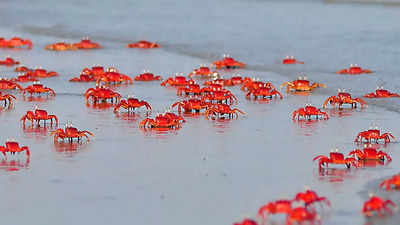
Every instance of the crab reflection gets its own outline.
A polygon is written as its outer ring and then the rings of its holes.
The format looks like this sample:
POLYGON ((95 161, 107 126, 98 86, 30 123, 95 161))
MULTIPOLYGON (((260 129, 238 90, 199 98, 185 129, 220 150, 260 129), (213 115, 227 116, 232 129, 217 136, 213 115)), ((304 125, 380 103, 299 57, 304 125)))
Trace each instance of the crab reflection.
POLYGON ((18 171, 22 169, 28 169, 29 167, 30 161, 30 157, 28 156, 25 160, 19 159, 6 159, 4 158, 0 160, 0 170, 9 171, 18 171))
POLYGON ((301 130, 302 135, 306 136, 310 136, 314 134, 315 134, 316 131, 319 125, 317 124, 320 123, 322 121, 326 121, 321 119, 322 120, 294 120, 293 123, 298 125, 301 130))
MULTIPOLYGON (((115 114, 116 118, 124 120, 129 121, 135 122, 141 119, 142 119, 142 117, 139 113, 131 112, 122 112, 124 113, 119 112, 115 112, 115 114)), ((146 113, 145 116, 148 117, 150 116, 150 113, 146 113)))
POLYGON ((76 143, 77 142, 55 142, 54 145, 56 152, 66 154, 64 155, 72 156, 82 151, 87 147, 88 143, 84 143, 80 142, 76 143))
POLYGON ((143 128, 143 127, 139 129, 147 136, 152 136, 154 135, 159 138, 167 137, 167 136, 172 134, 176 135, 178 134, 177 130, 181 128, 143 128))
POLYGON ((351 175, 351 168, 322 168, 318 170, 318 179, 322 181, 327 181, 331 183, 342 182, 345 180, 343 179, 350 179, 355 177, 351 175))
POLYGON ((370 159, 368 160, 360 160, 356 163, 358 168, 374 168, 380 166, 384 166, 390 164, 391 161, 375 160, 370 159))
POLYGON ((54 96, 51 96, 48 95, 44 96, 23 96, 23 101, 34 102, 46 102, 50 100, 53 100, 54 98, 54 96))
MULTIPOLYGON (((23 126, 23 131, 26 136, 30 138, 32 137, 39 138, 44 139, 42 138, 47 138, 48 134, 51 130, 52 127, 53 129, 53 126, 39 126, 41 127, 35 126, 23 126)), ((54 128, 56 128, 55 126, 54 128)))
POLYGON ((326 111, 328 111, 330 116, 333 117, 346 117, 354 115, 352 114, 358 109, 354 108, 332 108, 330 109, 326 109, 326 111))
POLYGON ((116 104, 107 102, 99 102, 101 103, 96 103, 92 104, 86 103, 86 107, 92 109, 98 109, 103 110, 115 107, 116 104))

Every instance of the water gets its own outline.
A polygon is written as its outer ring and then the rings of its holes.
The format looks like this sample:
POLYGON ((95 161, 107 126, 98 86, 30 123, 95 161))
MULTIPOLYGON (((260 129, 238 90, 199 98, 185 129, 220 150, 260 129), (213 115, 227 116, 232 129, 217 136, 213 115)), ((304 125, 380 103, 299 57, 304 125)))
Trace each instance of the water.
MULTIPOLYGON (((334 170, 332 176, 320 176, 312 158, 319 154, 328 154, 330 149, 338 147, 344 154, 357 147, 352 143, 357 133, 376 123, 385 131, 389 131, 398 136, 399 99, 367 100, 369 107, 363 111, 359 109, 330 112, 331 119, 314 123, 293 123, 290 118, 292 111, 309 103, 320 106, 328 96, 335 95, 338 88, 345 88, 358 97, 382 85, 393 92, 399 92, 398 63, 399 45, 398 38, 400 29, 398 8, 381 5, 326 4, 321 1, 191 1, 111 2, 85 1, 58 2, 56 8, 52 2, 41 0, 32 6, 26 1, 8 1, 1 4, 0 37, 20 36, 30 38, 35 45, 31 51, 1 50, 1 57, 11 55, 30 67, 39 66, 59 72, 62 76, 42 80, 43 84, 54 89, 58 95, 54 98, 24 99, 19 93, 14 109, 0 111, 0 135, 2 144, 9 138, 16 138, 20 144, 30 147, 32 154, 28 167, 15 171, 0 170, 0 189, 3 194, 3 203, 0 208, 3 223, 22 224, 28 222, 35 224, 124 224, 130 221, 140 224, 174 224, 188 221, 192 224, 231 224, 246 217, 254 218, 259 207, 267 202, 286 197, 292 198, 307 185, 332 201, 332 210, 322 218, 324 224, 362 224, 366 222, 360 212, 369 182, 399 172, 397 142, 389 144, 385 149, 392 155, 393 162, 387 166, 354 171, 334 170), (116 67, 123 73, 134 76, 147 69, 166 78, 177 72, 189 73, 200 64, 209 63, 221 57, 225 52, 250 66, 237 73, 270 81, 276 86, 294 79, 303 71, 310 80, 327 84, 328 88, 318 89, 309 96, 290 96, 267 103, 248 101, 238 87, 230 88, 239 99, 238 107, 247 115, 231 121, 210 121, 201 116, 188 118, 182 129, 169 132, 144 132, 138 128, 139 122, 146 117, 144 108, 133 117, 123 113, 115 115, 111 108, 105 109, 86 107, 83 93, 94 84, 67 83, 85 67, 97 64, 116 67), (96 138, 87 144, 55 145, 49 134, 52 128, 43 129, 23 128, 19 120, 27 110, 32 110, 35 105, 59 116, 61 128, 70 120, 79 129, 92 131, 96 138), (72 52, 50 52, 43 50, 45 45, 60 41, 75 42, 85 35, 105 46, 102 50, 72 52), (347 67, 351 62, 376 71, 372 75, 355 76, 337 76, 334 71, 347 67), (139 39, 156 41, 163 45, 161 49, 146 51, 125 48, 127 43, 139 39), (288 54, 305 61, 306 65, 284 66, 279 63, 288 54)), ((179 100, 174 89, 160 87, 158 83, 136 83, 132 85, 114 88, 124 96, 132 94, 150 103, 153 109, 152 117, 179 100)), ((7 77, 15 76, 12 68, 0 67, 0 73, 7 77)), ((23 165, 27 164, 23 155, 14 159, 23 165)))

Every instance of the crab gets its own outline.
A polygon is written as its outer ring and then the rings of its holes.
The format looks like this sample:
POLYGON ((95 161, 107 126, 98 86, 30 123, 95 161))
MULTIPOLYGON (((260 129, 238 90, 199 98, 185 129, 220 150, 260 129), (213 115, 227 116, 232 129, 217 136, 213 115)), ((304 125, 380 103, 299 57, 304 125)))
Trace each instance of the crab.
POLYGON ((268 216, 272 214, 284 213, 287 214, 292 210, 292 201, 290 200, 278 200, 276 201, 267 203, 267 204, 262 206, 258 211, 258 216, 264 220, 267 220, 268 216))
POLYGON ((272 99, 275 95, 275 97, 279 96, 281 100, 283 98, 282 94, 274 88, 266 87, 259 87, 261 88, 253 89, 249 90, 246 94, 246 98, 251 98, 251 95, 253 95, 255 100, 256 99, 259 97, 264 98, 270 98, 272 99))
POLYGON ((367 147, 363 149, 363 151, 359 149, 356 149, 352 151, 348 154, 349 156, 353 157, 357 156, 358 160, 379 160, 384 161, 385 159, 386 158, 388 162, 392 161, 392 158, 386 153, 382 151, 377 151, 377 149, 371 147, 367 147))
POLYGON ((297 61, 294 56, 287 56, 283 59, 282 64, 304 64, 304 62, 302 61, 297 61))
POLYGON ((23 121, 25 127, 26 120, 30 120, 32 124, 32 126, 34 125, 34 121, 36 121, 37 125, 40 126, 40 121, 43 120, 45 125, 46 123, 46 121, 49 120, 51 121, 51 125, 53 125, 53 118, 57 127, 58 125, 58 118, 54 115, 49 115, 46 110, 37 109, 37 107, 34 112, 32 111, 27 111, 27 113, 19 120, 22 121, 23 121))
POLYGON ((7 140, 5 144, 5 146, 0 146, 0 153, 1 151, 6 158, 6 153, 8 152, 12 154, 19 153, 25 151, 27 156, 29 157, 30 155, 30 151, 28 147, 26 146, 20 147, 18 142, 17 142, 14 140, 7 140))
POLYGON ((28 75, 32 77, 45 78, 57 76, 59 76, 60 75, 56 72, 52 71, 48 71, 40 67, 33 70, 29 71, 26 72, 26 75, 28 75))
POLYGON ((133 43, 129 43, 127 46, 127 48, 140 48, 147 49, 156 48, 160 48, 160 45, 154 42, 150 42, 145 40, 140 40, 140 41, 133 43))
POLYGON ((323 104, 323 108, 326 108, 328 103, 334 106, 335 109, 337 103, 339 108, 344 104, 350 104, 352 108, 355 107, 357 107, 357 103, 359 103, 361 105, 361 109, 365 108, 364 107, 364 106, 367 107, 367 104, 363 99, 359 98, 352 98, 351 94, 348 93, 343 90, 338 89, 338 93, 337 96, 331 96, 327 98, 323 104))
POLYGON ((232 86, 241 85, 243 82, 244 81, 242 77, 240 76, 234 76, 229 79, 217 78, 216 78, 210 81, 206 81, 205 80, 204 85, 219 84, 223 86, 232 86))
POLYGON ((219 76, 218 72, 214 71, 213 72, 210 68, 203 64, 201 64, 199 68, 194 70, 188 74, 188 77, 191 78, 193 76, 200 76, 202 78, 218 77, 219 76))
POLYGON ((201 88, 200 85, 196 84, 191 84, 186 86, 180 87, 177 90, 177 94, 178 96, 182 96, 184 93, 186 96, 191 95, 201 95, 203 93, 201 88))
POLYGON ((336 148, 336 152, 331 151, 329 157, 330 155, 329 159, 327 156, 321 155, 316 156, 313 160, 314 161, 318 160, 319 169, 321 169, 326 165, 327 169, 329 164, 342 164, 346 165, 347 168, 350 168, 352 166, 357 167, 356 163, 356 159, 351 157, 345 158, 343 153, 339 153, 337 149, 336 148))
POLYGON ((246 114, 240 110, 236 108, 231 109, 229 105, 225 104, 214 104, 207 108, 207 109, 205 113, 205 116, 207 119, 210 118, 214 120, 216 118, 225 118, 225 117, 227 114, 229 118, 233 118, 235 115, 237 119, 239 115, 239 113, 243 115, 246 114))
POLYGON ((239 222, 232 224, 235 225, 258 225, 257 222, 251 219, 245 219, 241 222, 239 222))
POLYGON ((394 208, 397 208, 396 204, 390 200, 385 200, 379 197, 375 196, 374 197, 371 193, 370 198, 370 199, 365 202, 362 209, 362 212, 365 216, 370 217, 372 216, 372 212, 376 211, 375 212, 380 216, 383 216, 383 213, 391 215, 392 214, 392 210, 387 206, 390 206, 394 208))
POLYGON ((101 75, 96 78, 96 83, 98 84, 101 82, 103 82, 107 84, 113 83, 115 84, 119 84, 123 82, 125 82, 125 84, 131 84, 133 83, 132 79, 128 76, 124 74, 119 73, 117 69, 112 67, 111 67, 107 69, 107 71, 103 74, 101 75))
POLYGON ((372 71, 368 69, 363 69, 359 66, 356 64, 351 64, 349 69, 345 69, 337 71, 336 73, 339 74, 344 74, 357 75, 365 73, 367 74, 372 73, 372 71))
POLYGON ((85 38, 83 38, 80 42, 76 43, 73 44, 73 46, 79 49, 98 49, 103 47, 99 44, 95 42, 93 42, 87 37, 85 38))
POLYGON ((400 188, 400 173, 398 174, 397 174, 388 179, 385 180, 380 183, 380 188, 384 188, 385 190, 389 191, 393 189, 399 190, 400 188))
POLYGON ((167 86, 165 85, 168 84, 171 86, 184 86, 192 84, 195 84, 195 81, 191 79, 188 79, 187 81, 186 77, 182 76, 182 74, 178 74, 178 72, 175 77, 176 78, 173 78, 171 77, 164 81, 159 85, 163 86, 167 86))
POLYGON ((359 132, 354 141, 357 142, 363 142, 363 140, 365 140, 370 143, 373 139, 374 140, 377 142, 379 141, 377 140, 383 139, 385 142, 385 144, 390 142, 392 140, 389 138, 395 139, 395 137, 390 133, 381 133, 377 126, 374 128, 370 128, 369 130, 365 131, 359 132))
POLYGON ((294 111, 292 115, 292 119, 295 120, 297 115, 297 119, 300 120, 300 118, 305 119, 309 118, 308 119, 310 120, 312 116, 315 116, 317 120, 321 115, 324 119, 329 119, 328 114, 325 112, 323 112, 319 109, 314 106, 308 105, 307 105, 303 108, 299 108, 299 109, 294 111))
POLYGON ((105 87, 106 86, 96 86, 96 88, 89 88, 85 93, 87 103, 91 97, 94 104, 95 104, 100 100, 104 102, 106 102, 109 98, 113 103, 115 98, 116 102, 119 102, 121 96, 119 93, 115 92, 110 89, 105 87))
POLYGON ((392 93, 387 90, 383 89, 383 87, 377 87, 376 91, 365 95, 362 97, 371 98, 385 98, 396 97, 400 97, 400 95, 396 93, 392 93))
POLYGON ((103 66, 97 65, 93 65, 91 69, 87 68, 84 68, 81 73, 82 73, 92 76, 96 78, 102 76, 107 71, 105 71, 103 66))
POLYGON ((87 140, 88 143, 90 140, 88 135, 93 136, 94 136, 93 133, 90 132, 85 130, 84 131, 80 131, 71 124, 67 124, 65 127, 65 129, 61 129, 61 128, 55 130, 50 133, 51 136, 54 135, 54 142, 58 142, 59 139, 62 139, 63 143, 65 139, 69 140, 71 143, 73 140, 73 138, 77 138, 78 143, 84 136, 87 140))
POLYGON ((156 76, 148 70, 144 70, 142 74, 137 75, 134 79, 136 81, 147 81, 162 80, 161 76, 156 76))
POLYGON ((116 105, 114 109, 114 112, 118 112, 121 107, 128 110, 129 113, 131 111, 129 110, 134 110, 137 108, 144 106, 146 107, 147 111, 151 111, 152 109, 149 103, 145 101, 141 101, 137 99, 132 96, 128 96, 128 97, 129 98, 120 100, 119 104, 116 105))
POLYGON ((37 79, 33 77, 28 73, 24 74, 20 74, 15 78, 10 79, 10 81, 15 82, 31 82, 38 81, 37 79))
POLYGON ((245 66, 245 64, 241 62, 237 61, 232 57, 224 54, 222 60, 218 60, 213 62, 212 65, 216 67, 216 69, 222 69, 226 68, 227 69, 244 68, 245 66))
POLYGON ((212 104, 204 101, 205 100, 199 99, 193 99, 195 98, 187 100, 176 102, 170 107, 173 108, 178 107, 178 111, 180 114, 182 110, 186 113, 191 113, 192 111, 199 112, 203 109, 206 109, 212 104))
POLYGON ((221 90, 223 91, 214 91, 207 93, 202 97, 204 101, 205 100, 206 100, 212 103, 215 102, 220 103, 224 103, 232 105, 232 104, 237 103, 238 100, 237 100, 236 96, 231 93, 232 92, 225 90, 221 90))
POLYGON ((15 101, 16 97, 15 96, 7 94, 3 95, 2 94, 0 91, 0 101, 4 101, 4 107, 6 107, 7 106, 7 102, 8 103, 8 107, 11 107, 13 103, 13 98, 15 101))
POLYGON ((297 193, 294 199, 294 201, 302 201, 306 207, 313 204, 317 202, 319 203, 323 203, 330 207, 330 201, 325 197, 318 196, 318 194, 314 191, 309 189, 304 192, 301 192, 297 193))
POLYGON ((16 72, 24 72, 31 71, 31 69, 23 65, 19 65, 21 66, 17 66, 14 70, 16 72))
POLYGON ((95 80, 97 79, 92 76, 86 73, 82 72, 81 72, 79 77, 75 77, 69 80, 69 82, 92 82, 97 81, 95 80))
POLYGON ((22 86, 12 81, 2 78, 0 78, 0 90, 11 90, 18 89, 23 90, 22 86))
POLYGON ((293 209, 287 214, 286 223, 288 225, 292 225, 293 223, 300 224, 304 224, 302 223, 308 221, 312 224, 314 224, 316 221, 316 224, 320 224, 320 219, 314 208, 304 207, 298 207, 293 209))
POLYGON ((156 116, 155 119, 147 118, 141 121, 140 123, 140 127, 143 128, 169 128, 171 129, 176 128, 176 129, 181 127, 181 120, 183 120, 183 118, 179 116, 174 116, 170 114, 160 114, 156 116))
POLYGON ((274 85, 272 83, 268 82, 263 83, 265 82, 260 81, 257 79, 253 79, 246 77, 243 80, 242 86, 241 89, 243 91, 250 91, 255 89, 262 88, 262 87, 276 89, 274 85))
POLYGON ((50 44, 45 46, 46 51, 47 50, 56 51, 62 51, 73 50, 77 50, 78 48, 73 44, 62 42, 57 42, 59 43, 50 44))
POLYGON ((56 94, 53 89, 46 87, 38 81, 39 82, 34 82, 33 85, 31 85, 22 90, 23 91, 24 96, 27 91, 30 95, 31 96, 33 96, 33 94, 38 94, 47 93, 51 95, 49 96, 55 96, 56 94))
POLYGON ((309 92, 318 87, 321 87, 326 88, 326 85, 321 83, 315 83, 311 84, 309 80, 304 76, 305 77, 298 77, 298 79, 291 82, 286 82, 281 85, 280 88, 281 90, 285 85, 286 87, 286 92, 289 93, 290 91, 297 92, 302 92, 304 91, 309 92))
POLYGON ((10 48, 15 48, 27 46, 28 49, 31 49, 33 45, 31 41, 28 39, 23 39, 18 37, 14 37, 8 40, 4 40, 4 42, 2 46, 10 48))
POLYGON ((12 58, 8 56, 7 56, 5 60, 0 60, 0 65, 8 66, 12 66, 17 65, 21 62, 15 60, 12 58))
POLYGON ((225 92, 230 93, 230 91, 224 88, 223 87, 222 85, 218 84, 211 84, 207 86, 202 88, 201 91, 202 94, 207 94, 213 92, 217 92, 221 91, 225 92))

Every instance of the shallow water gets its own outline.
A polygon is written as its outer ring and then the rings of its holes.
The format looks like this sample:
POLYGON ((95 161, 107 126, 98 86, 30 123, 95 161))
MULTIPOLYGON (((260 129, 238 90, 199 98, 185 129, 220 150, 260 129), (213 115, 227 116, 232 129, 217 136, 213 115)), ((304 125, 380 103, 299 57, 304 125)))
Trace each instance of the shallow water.
MULTIPOLYGON (((25 99, 18 92, 15 108, 0 111, 1 144, 8 138, 16 138, 20 144, 30 147, 32 155, 28 166, 23 155, 14 158, 23 167, 18 171, 7 171, 11 166, 0 166, 0 188, 5 204, 0 205, 0 214, 5 224, 21 224, 29 222, 33 224, 125 224, 128 220, 140 224, 174 224, 188 221, 192 224, 229 224, 247 217, 255 217, 259 207, 269 201, 293 196, 307 185, 332 201, 332 208, 328 214, 323 216, 323 224, 362 224, 366 222, 360 213, 364 196, 357 193, 365 191, 366 183, 399 172, 397 141, 384 147, 391 155, 394 161, 387 166, 347 171, 342 169, 329 170, 327 176, 321 176, 311 159, 318 154, 328 154, 330 149, 338 148, 345 153, 355 148, 353 141, 358 132, 367 129, 373 123, 378 123, 381 128, 398 136, 399 99, 367 100, 369 107, 364 110, 330 110, 330 120, 315 122, 293 122, 290 117, 292 111, 309 103, 320 106, 328 96, 335 95, 338 88, 345 88, 358 97, 382 85, 394 92, 399 92, 398 39, 400 29, 398 8, 379 5, 325 4, 321 1, 190 1, 113 2, 81 1, 60 2, 56 7, 49 7, 50 1, 40 0, 33 6, 27 7, 28 1, 9 1, 1 4, 0 36, 9 37, 16 35, 30 38, 34 43, 33 51, 0 50, 0 58, 10 54, 28 66, 42 66, 47 69, 57 71, 62 76, 42 80, 43 84, 54 89, 58 95, 54 98, 25 99), (202 116, 188 117, 181 130, 167 132, 144 132, 138 128, 138 123, 147 116, 142 108, 134 116, 124 113, 114 114, 112 108, 103 109, 86 106, 83 93, 94 84, 67 83, 85 67, 97 64, 116 67, 123 73, 133 76, 147 69, 166 78, 177 72, 188 73, 200 64, 213 62, 226 52, 250 66, 236 73, 271 81, 275 86, 294 79, 303 71, 310 80, 327 84, 327 89, 317 89, 311 96, 287 96, 283 99, 266 102, 248 101, 238 87, 230 88, 240 101, 236 107, 246 112, 246 116, 230 121, 209 121, 202 116), (57 115, 63 127, 69 120, 79 129, 92 131, 96 139, 86 144, 55 144, 49 134, 52 128, 24 128, 18 121, 25 112, 32 109, 35 105, 57 115), (90 51, 68 52, 50 52, 43 50, 45 45, 59 41, 76 41, 85 36, 101 43, 105 49, 90 51), (338 76, 333 72, 346 67, 352 62, 377 72, 363 76, 338 76), (128 41, 144 39, 161 42, 162 49, 147 51, 124 48, 128 41), (279 63, 285 55, 294 55, 306 65, 284 66, 279 63)), ((151 104, 154 116, 178 100, 175 89, 160 87, 158 83, 136 83, 114 88, 124 96, 133 94, 151 104)), ((0 67, 0 73, 7 77, 15 76, 12 68, 0 67)), ((389 219, 388 224, 396 224, 389 219)))

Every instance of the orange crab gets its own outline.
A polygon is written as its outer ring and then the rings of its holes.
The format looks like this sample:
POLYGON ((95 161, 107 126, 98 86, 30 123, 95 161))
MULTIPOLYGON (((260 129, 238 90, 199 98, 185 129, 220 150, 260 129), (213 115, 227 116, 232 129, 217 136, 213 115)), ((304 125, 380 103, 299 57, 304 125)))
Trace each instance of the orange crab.
POLYGON ((227 69, 244 68, 245 66, 245 64, 241 62, 237 61, 232 57, 228 55, 224 55, 222 60, 218 60, 213 62, 212 65, 216 67, 216 69, 222 69, 226 68, 227 69))
POLYGON ((314 158, 313 161, 319 160, 318 161, 319 169, 322 169, 322 166, 326 166, 328 169, 328 165, 331 164, 342 164, 346 165, 347 168, 349 168, 353 165, 355 167, 357 167, 355 158, 345 158, 343 153, 339 153, 337 149, 336 148, 336 152, 331 151, 330 153, 330 157, 329 158, 323 155, 319 155, 314 158))
POLYGON ((94 136, 94 134, 88 131, 84 130, 85 131, 80 131, 71 124, 67 124, 64 130, 60 128, 55 130, 50 133, 51 136, 54 135, 54 142, 58 142, 59 139, 62 139, 63 143, 65 139, 69 140, 71 143, 73 140, 73 138, 77 138, 78 143, 84 136, 87 140, 88 143, 90 140, 88 135, 93 136, 94 136))
POLYGON ((371 98, 385 98, 396 97, 400 97, 400 95, 396 93, 392 93, 387 90, 386 90, 382 87, 377 87, 376 91, 365 95, 362 97, 371 98))
POLYGON ((178 74, 178 72, 175 77, 176 78, 173 78, 171 77, 164 81, 159 85, 163 86, 167 86, 165 85, 168 84, 171 86, 184 86, 192 84, 195 84, 195 81, 191 79, 188 79, 187 81, 186 77, 182 76, 182 74, 178 74))
POLYGON ((358 160, 379 160, 384 161, 385 159, 386 158, 388 162, 392 161, 392 158, 386 153, 382 151, 377 151, 377 149, 370 147, 366 147, 368 148, 364 148, 363 151, 359 149, 356 149, 352 151, 348 154, 349 156, 353 157, 357 156, 358 160))
POLYGON ((31 74, 25 73, 27 74, 20 74, 15 78, 10 79, 10 81, 15 82, 31 82, 38 81, 38 80, 30 75, 31 74))
POLYGON ((79 77, 75 77, 69 80, 69 82, 92 82, 97 81, 95 80, 97 79, 92 76, 86 73, 82 72, 81 72, 79 77))
POLYGON ((220 103, 224 103, 232 105, 232 104, 237 103, 238 100, 237 99, 235 95, 234 95, 229 91, 225 89, 226 90, 218 91, 214 91, 206 93, 203 97, 203 100, 206 100, 212 103, 215 102, 220 103))
POLYGON ((267 203, 267 204, 262 206, 258 211, 258 216, 262 218, 263 220, 267 220, 269 215, 274 214, 283 213, 288 214, 292 209, 292 201, 290 200, 278 200, 276 201, 267 203))
POLYGON ((14 70, 16 72, 24 72, 31 71, 31 69, 23 65, 19 65, 21 66, 17 66, 14 70))
POLYGON ((216 78, 210 81, 206 81, 205 80, 204 85, 218 84, 224 86, 232 86, 241 85, 243 82, 244 81, 242 77, 238 75, 236 76, 234 76, 229 79, 220 78, 216 78))
POLYGON ((98 100, 106 102, 109 98, 113 103, 115 98, 116 102, 119 102, 121 96, 120 94, 109 89, 104 86, 96 86, 96 88, 89 88, 85 93, 87 103, 91 97, 92 98, 92 102, 95 104, 97 104, 98 100))
POLYGON ((160 45, 154 42, 150 42, 145 40, 141 40, 135 43, 129 43, 127 46, 127 48, 140 48, 145 49, 160 48, 160 45))
POLYGON ((3 95, 2 94, 0 91, 0 101, 4 101, 4 107, 8 106, 7 105, 8 102, 8 105, 9 109, 11 107, 13 103, 13 98, 15 101, 16 97, 15 96, 7 94, 3 95))
POLYGON ((148 70, 144 70, 142 74, 137 75, 134 79, 136 81, 147 81, 162 80, 161 76, 156 76, 148 70))
POLYGON ((87 74, 89 74, 95 77, 98 77, 104 74, 107 71, 105 71, 103 66, 99 65, 96 65, 92 66, 92 69, 85 68, 81 71, 87 74))
POLYGON ((170 114, 165 113, 167 114, 160 114, 155 117, 155 119, 147 118, 141 121, 140 123, 140 127, 143 128, 164 128, 177 129, 181 127, 182 125, 183 118, 174 114, 168 113, 170 114))
POLYGON ((258 225, 257 222, 251 219, 245 219, 241 222, 239 222, 232 224, 235 225, 258 225))
POLYGON ((318 195, 315 191, 307 189, 305 192, 301 192, 297 193, 294 199, 294 201, 302 201, 306 207, 310 205, 318 202, 319 203, 323 203, 330 207, 330 201, 325 197, 318 196, 318 195))
POLYGON ((285 85, 286 87, 286 92, 289 93, 290 91, 295 92, 302 92, 304 91, 309 92, 318 87, 321 87, 326 88, 326 85, 321 83, 315 83, 311 84, 309 80, 308 81, 306 77, 299 77, 298 79, 291 82, 286 82, 281 85, 280 88, 281 90, 285 85))
POLYGON ((28 49, 31 49, 33 45, 31 41, 28 39, 23 39, 18 37, 14 37, 8 40, 3 40, 3 42, 4 43, 0 44, 0 47, 15 48, 17 48, 27 46, 28 49))
POLYGON ((210 118, 214 120, 216 118, 225 118, 226 115, 228 115, 228 118, 233 118, 235 115, 237 119, 239 115, 239 113, 243 115, 246 114, 240 110, 236 108, 231 109, 229 105, 225 104, 213 104, 208 107, 205 113, 205 116, 207 119, 210 118))
POLYGON ((0 65, 8 66, 12 66, 17 65, 21 62, 15 60, 12 58, 7 56, 5 60, 0 60, 0 65))
POLYGON ((205 101, 201 99, 197 99, 193 98, 194 99, 190 99, 178 102, 176 102, 170 107, 173 108, 178 107, 178 111, 180 114, 182 110, 186 113, 191 113, 192 111, 199 112, 203 109, 206 109, 212 104, 205 101))
POLYGON ((60 76, 59 75, 57 72, 52 71, 48 71, 40 67, 33 70, 29 71, 26 72, 26 75, 28 75, 32 77, 43 78, 47 78, 56 76, 60 76))
POLYGON ((46 125, 46 121, 49 120, 51 121, 51 125, 53 125, 53 120, 55 121, 55 125, 58 126, 58 118, 54 115, 49 115, 46 110, 41 110, 36 108, 34 112, 32 111, 27 111, 27 113, 19 120, 22 121, 23 121, 25 127, 26 120, 30 120, 32 124, 32 126, 34 125, 34 121, 36 121, 37 125, 40 126, 40 122, 41 120, 44 121, 44 125, 46 125))
POLYGON ((359 66, 356 64, 351 64, 349 69, 345 69, 337 71, 336 73, 339 74, 344 74, 357 75, 365 73, 367 74, 372 73, 372 71, 368 69, 363 69, 359 66))
POLYGON ((308 119, 310 120, 312 116, 315 116, 317 120, 321 115, 324 119, 329 119, 329 117, 327 113, 322 111, 314 106, 308 105, 307 105, 303 108, 299 108, 299 109, 294 111, 292 115, 292 119, 295 120, 297 115, 297 119, 300 120, 300 118, 304 119, 308 119))
POLYGON ((385 190, 389 191, 393 189, 398 190, 400 189, 400 173, 398 174, 397 174, 388 179, 385 180, 380 183, 380 188, 385 188, 385 190))
POLYGON ((184 93, 186 96, 191 95, 199 95, 203 94, 202 89, 199 84, 191 84, 186 86, 180 87, 177 90, 177 94, 178 96, 182 96, 184 93))
POLYGON ((103 47, 99 44, 95 42, 93 42, 87 37, 85 38, 83 38, 80 42, 76 43, 73 44, 73 46, 79 49, 98 49, 103 47))
POLYGON ((30 95, 31 96, 33 96, 33 94, 38 94, 47 93, 51 95, 49 96, 55 96, 56 94, 53 89, 46 87, 38 81, 39 82, 34 82, 33 85, 31 85, 22 90, 23 91, 24 96, 27 91, 30 95))
POLYGON ((395 137, 390 133, 381 133, 377 126, 373 130, 373 127, 366 131, 359 132, 354 141, 357 142, 363 142, 363 140, 366 140, 368 142, 372 142, 372 140, 375 140, 377 143, 379 139, 384 139, 385 143, 385 144, 390 142, 392 140, 389 138, 395 139, 395 137))
POLYGON ((288 225, 292 225, 293 223, 298 224, 303 224, 303 223, 308 221, 311 224, 320 224, 320 219, 314 208, 306 207, 298 207, 293 209, 287 214, 286 223, 288 225))
POLYGON ((132 79, 128 76, 124 74, 119 73, 117 69, 112 67, 111 67, 107 69, 107 71, 103 74, 101 75, 96 78, 96 83, 99 84, 100 82, 104 82, 105 84, 109 84, 113 83, 116 84, 120 84, 123 82, 125 82, 125 84, 131 84, 133 83, 132 79))
POLYGON ((11 90, 18 89, 23 90, 22 86, 12 81, 2 78, 0 78, 0 90, 11 90))
POLYGON ((394 208, 397 208, 396 204, 390 200, 385 200, 379 197, 375 196, 374 197, 371 193, 370 198, 370 199, 365 202, 362 209, 362 213, 366 216, 371 217, 373 212, 375 211, 379 216, 383 216, 383 213, 391 215, 392 214, 392 210, 387 206, 390 206, 394 208))
POLYGON ((367 104, 363 99, 359 98, 355 98, 353 99, 350 94, 339 89, 338 92, 337 96, 331 96, 325 100, 325 101, 323 104, 323 108, 327 108, 326 107, 328 103, 334 106, 334 108, 336 108, 336 104, 338 104, 339 108, 344 104, 350 104, 352 108, 355 107, 357 107, 357 103, 359 103, 361 105, 361 109, 363 109, 365 105, 366 108, 367 106, 367 104))
POLYGON ((264 82, 257 80, 259 79, 254 79, 246 77, 243 80, 242 86, 241 89, 243 91, 251 91, 259 88, 266 87, 264 88, 276 89, 274 85, 272 83, 268 82, 264 82))
POLYGON ((20 147, 18 142, 17 142, 14 140, 7 140, 5 144, 5 146, 0 146, 0 153, 1 151, 6 158, 6 153, 8 152, 12 154, 19 153, 25 151, 27 156, 29 157, 30 155, 30 151, 28 147, 26 146, 20 147))
POLYGON ((57 42, 59 43, 50 44, 45 46, 46 51, 47 50, 56 51, 63 51, 72 50, 76 50, 78 49, 74 44, 62 42, 57 42))
POLYGON ((121 107, 128 110, 129 113, 131 111, 129 110, 134 110, 137 108, 144 106, 146 107, 147 111, 151 111, 152 109, 149 103, 145 101, 141 101, 137 99, 132 96, 128 96, 128 98, 126 99, 122 99, 119 104, 116 105, 114 109, 114 112, 118 112, 121 107))
POLYGON ((202 78, 218 77, 219 75, 219 73, 215 71, 213 71, 208 67, 206 65, 202 64, 198 69, 195 69, 187 75, 190 79, 193 76, 200 76, 202 78))
POLYGON ((305 62, 301 61, 296 60, 294 56, 287 56, 283 59, 282 64, 305 64, 303 63, 305 62))
POLYGON ((246 98, 251 98, 251 94, 252 95, 254 96, 254 99, 257 99, 259 97, 263 98, 263 99, 267 97, 272 99, 275 95, 275 97, 279 96, 281 100, 283 98, 282 94, 274 88, 268 87, 259 87, 261 88, 253 89, 249 90, 246 94, 246 98))

